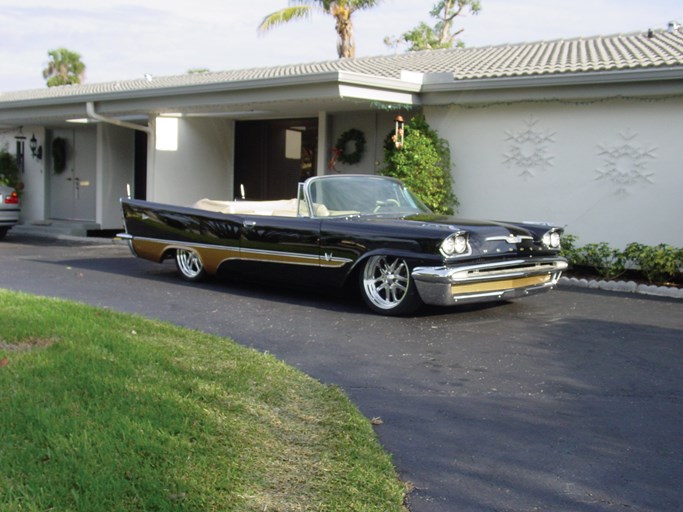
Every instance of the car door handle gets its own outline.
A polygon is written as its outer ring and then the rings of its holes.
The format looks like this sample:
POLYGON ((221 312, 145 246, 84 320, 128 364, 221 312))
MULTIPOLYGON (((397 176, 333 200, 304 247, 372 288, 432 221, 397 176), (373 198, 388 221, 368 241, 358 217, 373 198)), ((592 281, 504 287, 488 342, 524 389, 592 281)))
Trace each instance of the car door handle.
POLYGON ((251 229, 255 227, 256 225, 256 221, 250 220, 246 220, 244 221, 243 222, 243 227, 247 229, 251 229))

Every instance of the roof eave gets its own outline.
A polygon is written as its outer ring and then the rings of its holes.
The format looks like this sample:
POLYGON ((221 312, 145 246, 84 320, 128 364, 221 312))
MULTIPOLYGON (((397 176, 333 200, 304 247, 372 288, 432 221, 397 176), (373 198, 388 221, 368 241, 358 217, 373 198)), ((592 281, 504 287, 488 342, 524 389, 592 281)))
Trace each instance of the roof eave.
POLYGON ((166 109, 199 107, 209 104, 241 105, 246 104, 253 106, 263 103, 302 101, 314 97, 323 102, 331 102, 348 100, 355 101, 415 105, 420 104, 419 93, 421 84, 388 77, 373 76, 360 73, 344 71, 334 71, 307 75, 218 82, 201 84, 135 89, 84 94, 69 94, 62 97, 46 97, 5 103, 0 111, 0 122, 19 124, 34 121, 44 116, 51 119, 84 117, 86 103, 97 105, 97 111, 108 116, 126 115, 132 112, 162 112, 166 109))
POLYGON ((425 93, 433 93, 453 91, 485 90, 570 86, 615 84, 620 83, 633 83, 650 82, 666 80, 683 80, 683 66, 668 67, 648 68, 608 71, 561 73, 541 75, 512 76, 489 78, 463 79, 424 85, 421 91, 425 93))
MULTIPOLYGON (((193 84, 168 87, 155 87, 132 89, 124 89, 104 92, 83 94, 71 94, 63 96, 49 97, 12 101, 5 104, 4 108, 16 108, 50 106, 91 102, 102 102, 124 100, 140 100, 181 95, 198 95, 218 93, 240 92, 244 90, 285 88, 295 86, 329 84, 351 84, 359 86, 410 92, 419 92, 421 85, 390 78, 366 75, 361 73, 343 71, 334 71, 315 74, 231 81, 221 81, 204 84, 193 84)), ((0 96, 0 104, 2 104, 2 96, 0 96)))

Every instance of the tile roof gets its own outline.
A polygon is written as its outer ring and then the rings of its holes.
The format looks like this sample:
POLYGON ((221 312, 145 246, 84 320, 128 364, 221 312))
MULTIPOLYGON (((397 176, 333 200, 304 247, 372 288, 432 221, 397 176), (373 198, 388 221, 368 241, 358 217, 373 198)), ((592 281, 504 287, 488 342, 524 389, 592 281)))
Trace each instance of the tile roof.
POLYGON ((426 73, 453 73, 454 81, 529 76, 551 76, 569 73, 596 72, 683 67, 683 29, 670 30, 657 30, 650 33, 637 33, 479 47, 427 51, 351 59, 341 59, 321 62, 173 76, 79 85, 0 93, 0 105, 30 100, 106 95, 125 92, 158 90, 162 94, 165 89, 198 86, 202 85, 236 83, 249 80, 270 80, 287 77, 305 77, 323 73, 344 71, 379 77, 399 79, 402 70, 426 73))

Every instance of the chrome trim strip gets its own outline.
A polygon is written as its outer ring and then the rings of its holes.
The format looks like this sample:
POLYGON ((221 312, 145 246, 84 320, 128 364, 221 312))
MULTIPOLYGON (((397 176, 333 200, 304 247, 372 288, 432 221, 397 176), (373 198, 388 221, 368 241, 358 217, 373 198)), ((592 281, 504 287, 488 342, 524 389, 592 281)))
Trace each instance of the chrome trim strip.
MULTIPOLYGON (((231 249, 231 247, 212 244, 204 244, 193 242, 171 240, 147 237, 137 236, 128 234, 124 234, 125 236, 136 240, 154 242, 169 245, 170 248, 185 248, 189 246, 191 247, 211 249, 231 249)), ((234 246, 233 250, 239 248, 234 246)))
MULTIPOLYGON (((281 252, 247 248, 240 248, 240 257, 243 253, 246 255, 253 255, 255 258, 247 258, 250 260, 254 260, 267 262, 272 260, 273 255, 285 259, 309 261, 313 261, 317 264, 320 256, 301 253, 281 252)), ((291 263, 298 264, 309 264, 307 263, 298 263, 292 260, 291 263)))
POLYGON ((493 236, 485 238, 485 241, 504 241, 511 244, 520 243, 525 240, 533 240, 533 236, 523 235, 515 235, 511 233, 511 234, 504 236, 493 236))
POLYGON ((568 266, 567 261, 562 258, 547 258, 521 259, 498 262, 448 267, 416 267, 413 271, 413 277, 428 281, 453 282, 462 282, 478 280, 494 280, 502 278, 519 277, 548 272, 565 270, 568 266))
POLYGON ((258 261, 276 263, 283 263, 306 266, 319 266, 329 268, 339 268, 353 260, 345 258, 334 257, 328 258, 309 254, 262 250, 258 249, 244 248, 240 248, 240 259, 251 261, 258 261), (249 255, 253 255, 253 257, 247 257, 241 258, 242 254, 249 255))

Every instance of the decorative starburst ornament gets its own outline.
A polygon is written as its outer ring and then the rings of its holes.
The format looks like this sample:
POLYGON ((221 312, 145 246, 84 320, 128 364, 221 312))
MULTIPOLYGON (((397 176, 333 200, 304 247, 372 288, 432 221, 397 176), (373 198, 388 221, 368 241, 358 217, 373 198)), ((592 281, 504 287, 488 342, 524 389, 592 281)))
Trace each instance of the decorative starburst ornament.
POLYGON ((619 134, 621 141, 613 145, 598 145, 599 155, 603 157, 604 165, 596 170, 597 175, 596 180, 602 180, 609 181, 616 186, 616 193, 626 193, 628 188, 640 184, 653 184, 654 173, 648 169, 649 162, 654 159, 657 148, 653 146, 645 147, 638 145, 635 140, 639 135, 629 129, 619 134))
POLYGON ((554 143, 555 132, 537 130, 536 126, 539 121, 530 116, 525 121, 526 129, 520 131, 516 130, 505 130, 505 141, 509 143, 508 150, 504 155, 504 163, 519 170, 519 176, 534 177, 536 170, 544 170, 552 166, 554 157, 549 153, 550 145, 554 143))

